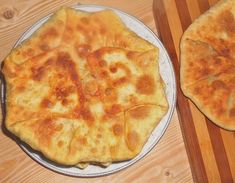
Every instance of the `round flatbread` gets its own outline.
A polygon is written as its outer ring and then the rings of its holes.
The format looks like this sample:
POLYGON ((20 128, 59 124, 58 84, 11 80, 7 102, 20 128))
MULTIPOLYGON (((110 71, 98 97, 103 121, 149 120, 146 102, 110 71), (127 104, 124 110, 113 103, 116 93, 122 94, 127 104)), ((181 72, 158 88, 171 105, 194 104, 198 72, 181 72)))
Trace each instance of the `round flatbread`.
POLYGON ((6 120, 6 128, 33 148, 41 152, 51 160, 64 165, 78 165, 84 167, 90 163, 99 163, 106 166, 112 162, 127 160, 135 157, 141 150, 153 130, 168 110, 168 105, 164 91, 164 86, 158 70, 158 48, 157 48, 128 29, 114 12, 110 10, 106 10, 90 13, 64 7, 59 10, 28 39, 12 51, 4 61, 3 72, 7 83, 6 120))
POLYGON ((235 0, 222 0, 193 22, 184 33, 180 45, 180 59, 181 63, 180 74, 181 88, 185 95, 191 99, 204 114, 216 124, 219 126, 229 130, 235 130, 235 53, 235 0))

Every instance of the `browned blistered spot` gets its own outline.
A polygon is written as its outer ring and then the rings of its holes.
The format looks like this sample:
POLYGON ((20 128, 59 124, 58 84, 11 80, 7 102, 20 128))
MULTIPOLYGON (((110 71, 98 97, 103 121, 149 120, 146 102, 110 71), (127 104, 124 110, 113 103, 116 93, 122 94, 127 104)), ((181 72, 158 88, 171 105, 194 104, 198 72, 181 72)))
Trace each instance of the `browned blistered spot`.
POLYGON ((233 14, 229 11, 223 11, 220 15, 219 17, 218 15, 218 20, 221 24, 221 28, 224 28, 226 31, 231 32, 235 32, 235 23, 233 14))
POLYGON ((48 58, 45 63, 45 65, 52 65, 54 61, 54 58, 48 58))
POLYGON ((112 66, 109 68, 112 73, 116 73, 117 72, 117 68, 118 67, 112 66))
POLYGON ((134 60, 137 54, 136 53, 132 51, 128 51, 126 54, 126 57, 130 60, 134 60))
POLYGON ((123 110, 122 109, 121 105, 117 104, 113 104, 110 108, 105 110, 108 115, 114 115, 119 113, 123 110))
POLYGON ((231 108, 233 109, 230 109, 229 114, 230 117, 235 117, 235 108, 231 108))
POLYGON ((76 45, 75 48, 78 55, 79 56, 82 58, 84 58, 89 54, 91 50, 91 46, 87 44, 78 44, 80 45, 76 45))
POLYGON ((46 43, 42 43, 44 44, 40 44, 39 47, 42 51, 46 51, 50 50, 50 48, 48 44, 46 43))
POLYGON ((71 80, 75 82, 77 86, 79 84, 80 86, 80 82, 78 78, 79 78, 77 73, 75 69, 76 68, 74 68, 70 70, 70 76, 71 80))
POLYGON ((82 17, 81 20, 82 23, 86 25, 90 23, 88 22, 90 22, 88 18, 84 17, 82 17))
POLYGON ((92 114, 89 109, 85 108, 82 108, 80 111, 80 113, 83 118, 88 124, 88 125, 92 125, 92 124, 94 120, 94 116, 93 118, 92 114))
POLYGON ((69 61, 71 61, 71 59, 69 53, 61 51, 62 52, 58 52, 58 56, 57 61, 58 66, 62 66, 64 68, 70 68, 71 66, 69 61))
POLYGON ((27 55, 30 56, 34 56, 35 53, 34 49, 30 48, 28 49, 27 50, 27 55))
POLYGON ((138 98, 132 94, 132 95, 129 96, 129 100, 132 105, 133 106, 137 104, 138 98))
POLYGON ((135 108, 130 110, 129 113, 131 116, 132 117, 136 119, 143 119, 148 116, 148 115, 150 111, 149 107, 145 106, 139 106, 141 107, 137 107, 135 108))
POLYGON ((74 118, 80 118, 81 114, 80 116, 80 109, 76 107, 76 108, 73 109, 72 113, 74 118))
POLYGON ((75 82, 77 86, 78 85, 80 84, 79 82, 78 75, 76 71, 76 66, 75 64, 71 59, 70 55, 66 52, 59 52, 58 54, 57 63, 56 61, 57 66, 58 66, 69 72, 71 80, 75 82))
POLYGON ((84 33, 85 31, 86 33, 86 28, 82 25, 81 24, 77 24, 76 29, 79 31, 84 33))
POLYGON ((17 88, 16 88, 18 92, 22 92, 26 89, 24 85, 20 84, 22 85, 17 86, 17 88))
POLYGON ((108 77, 108 72, 105 70, 101 70, 99 75, 100 75, 101 78, 105 78, 108 77))
POLYGON ((68 87, 68 91, 72 93, 76 91, 76 86, 72 85, 71 85, 69 86, 68 87))
POLYGON ((45 67, 42 66, 38 68, 33 68, 35 67, 31 68, 32 75, 32 79, 36 81, 40 81, 42 78, 45 72, 45 67))
POLYGON ((57 78, 61 78, 65 77, 64 73, 59 73, 59 72, 55 74, 56 79, 57 78))
POLYGON ((193 93, 196 95, 200 94, 201 92, 201 88, 200 87, 196 87, 193 89, 193 93))
POLYGON ((22 55, 25 56, 29 57, 33 57, 35 53, 33 49, 31 48, 29 48, 23 52, 22 55))
POLYGON ((131 75, 131 71, 130 70, 125 64, 118 62, 119 63, 115 63, 115 67, 118 69, 122 69, 126 74, 126 76, 130 76, 131 75))
POLYGON ((64 43, 68 43, 69 44, 73 39, 72 35, 67 33, 65 33, 63 37, 63 41, 64 43))
POLYGON ((76 140, 78 140, 79 144, 84 145, 88 144, 87 143, 87 141, 86 137, 80 137, 76 140))
POLYGON ((49 146, 51 142, 51 139, 54 134, 57 130, 57 126, 52 119, 48 118, 45 119, 41 121, 38 121, 36 124, 35 131, 36 135, 40 138, 39 139, 40 142, 49 146))
POLYGON ((229 57, 230 53, 230 49, 228 48, 224 48, 220 50, 219 53, 220 55, 225 57, 229 57))
POLYGON ((128 81, 127 77, 122 77, 120 78, 119 78, 113 81, 113 85, 115 86, 119 86, 127 82, 128 81))
POLYGON ((222 62, 221 61, 220 57, 216 57, 212 58, 214 59, 214 64, 217 66, 221 65, 222 62))
POLYGON ((85 86, 84 90, 85 94, 87 94, 93 96, 95 95, 98 90, 98 85, 96 81, 94 80, 92 80, 88 82, 85 84, 85 86))
POLYGON ((61 103, 62 103, 63 106, 65 106, 69 104, 69 101, 67 99, 63 99, 61 103))
POLYGON ((105 33, 106 35, 107 31, 105 27, 104 26, 100 26, 102 27, 99 29, 100 34, 104 35, 105 33))
POLYGON ((150 75, 145 74, 145 75, 140 76, 137 80, 136 87, 137 92, 141 94, 149 95, 154 93, 155 91, 155 85, 154 78, 150 75))
POLYGON ((64 143, 63 141, 59 140, 57 144, 58 147, 62 147, 64 143))
POLYGON ((102 59, 101 60, 100 59, 98 63, 100 67, 102 67, 106 66, 106 61, 102 59))
POLYGON ((57 37, 58 35, 58 34, 57 30, 53 27, 52 27, 48 29, 40 36, 44 39, 45 39, 53 37, 57 37))
POLYGON ((96 148, 91 148, 90 150, 92 154, 93 152, 93 154, 97 152, 97 149, 96 148))
MULTIPOLYGON (((208 76, 210 72, 208 68, 202 68, 199 73, 201 77, 203 77, 208 76)), ((189 72, 191 72, 190 70, 189 72)))
POLYGON ((117 124, 113 125, 113 129, 112 127, 114 135, 118 136, 122 135, 124 130, 122 125, 120 124, 117 124))
POLYGON ((42 100, 40 106, 43 108, 48 108, 52 107, 52 102, 48 99, 46 98, 42 100))
POLYGON ((112 94, 114 91, 114 89, 109 87, 105 89, 105 94, 108 96, 112 95, 112 94))
POLYGON ((96 60, 100 60, 101 56, 102 58, 103 52, 103 51, 99 49, 100 50, 96 50, 96 51, 92 53, 93 58, 96 60))
POLYGON ((218 89, 222 89, 226 87, 226 85, 223 81, 217 80, 216 80, 212 82, 212 87, 214 90, 218 89))
POLYGON ((136 131, 132 131, 128 133, 127 136, 127 141, 129 149, 133 151, 137 148, 138 144, 139 144, 140 138, 137 132, 136 131))
POLYGON ((193 62, 189 62, 189 67, 191 67, 189 68, 194 67, 194 63, 193 62))
POLYGON ((94 52, 93 53, 88 55, 87 60, 88 62, 88 66, 91 70, 94 76, 94 77, 99 78, 104 78, 108 77, 108 74, 109 76, 107 69, 106 71, 106 67, 102 67, 106 65, 105 61, 101 58, 103 53, 102 52, 104 51, 100 50, 98 50, 94 52))
POLYGON ((69 92, 67 88, 63 87, 55 87, 54 92, 55 95, 57 99, 62 100, 68 96, 69 94, 69 92))
POLYGON ((219 117, 220 116, 226 112, 225 108, 220 104, 218 105, 220 106, 216 109, 216 113, 219 117))
POLYGON ((66 28, 66 32, 65 33, 69 34, 73 34, 74 31, 73 30, 72 26, 67 24, 66 28))

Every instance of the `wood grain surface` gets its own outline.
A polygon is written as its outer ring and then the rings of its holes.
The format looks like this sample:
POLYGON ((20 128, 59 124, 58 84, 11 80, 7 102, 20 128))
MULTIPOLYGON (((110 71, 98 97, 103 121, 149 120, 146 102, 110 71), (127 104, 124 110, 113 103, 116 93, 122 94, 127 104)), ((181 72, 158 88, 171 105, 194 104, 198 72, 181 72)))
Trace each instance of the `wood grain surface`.
POLYGON ((185 97, 183 95, 180 89, 179 72, 180 67, 179 56, 179 49, 180 39, 183 33, 191 23, 194 20, 218 1, 214 0, 154 0, 154 15, 160 36, 163 42, 167 48, 173 62, 177 78, 177 82, 178 86, 177 90, 178 96, 177 107, 182 131, 193 174, 194 181, 199 183, 204 182, 223 182, 228 183, 235 182, 235 133, 221 129, 210 121, 185 97))
MULTIPOLYGON (((29 157, 16 143, 3 132, 1 127, 0 134, 0 182, 61 182, 102 183, 106 182, 131 183, 131 182, 138 183, 147 182, 145 183, 168 182, 192 182, 192 176, 180 128, 177 114, 175 112, 171 122, 166 132, 154 149, 143 159, 130 167, 117 173, 106 176, 94 178, 80 178, 63 175, 52 171, 42 166, 29 157)), ((116 0, 112 1, 108 0, 83 0, 79 1, 71 0, 46 0, 48 1, 38 0, 31 1, 25 0, 0 0, 0 59, 3 60, 5 56, 9 53, 14 44, 24 31, 41 18, 56 10, 62 5, 89 4, 105 5, 120 9, 130 14, 135 16, 142 21, 156 33, 156 30, 152 12, 152 0, 129 0, 128 2, 124 0, 116 0)))

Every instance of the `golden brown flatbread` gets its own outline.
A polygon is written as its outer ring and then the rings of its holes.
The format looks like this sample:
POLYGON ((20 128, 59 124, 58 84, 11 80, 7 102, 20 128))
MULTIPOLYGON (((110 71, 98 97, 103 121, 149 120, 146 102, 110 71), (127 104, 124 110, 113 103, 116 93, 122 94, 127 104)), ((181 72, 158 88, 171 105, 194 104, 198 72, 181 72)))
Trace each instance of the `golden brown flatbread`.
POLYGON ((76 10, 64 7, 57 12, 27 40, 12 51, 4 61, 3 72, 5 76, 7 85, 6 118, 6 127, 13 133, 32 147, 41 152, 49 159, 65 165, 79 165, 84 167, 89 163, 99 163, 106 165, 112 162, 127 160, 133 158, 139 153, 146 142, 150 134, 168 110, 168 105, 158 67, 158 49, 128 29, 114 12, 107 10, 91 13, 76 10))
POLYGON ((234 96, 235 86, 235 40, 235 0, 222 0, 193 22, 185 32, 183 35, 180 46, 181 54, 180 53, 181 67, 180 72, 181 87, 184 94, 192 100, 204 114, 216 124, 228 130, 235 130, 235 100, 234 96))

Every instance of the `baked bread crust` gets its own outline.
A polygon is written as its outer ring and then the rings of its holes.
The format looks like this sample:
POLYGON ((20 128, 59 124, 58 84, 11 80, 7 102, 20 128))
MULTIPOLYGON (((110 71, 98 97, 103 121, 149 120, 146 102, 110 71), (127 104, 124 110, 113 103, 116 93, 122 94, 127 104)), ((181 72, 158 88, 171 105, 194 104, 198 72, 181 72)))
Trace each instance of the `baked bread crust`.
POLYGON ((33 148, 43 153, 47 158, 61 164, 70 165, 93 163, 107 164, 113 162, 131 159, 139 153, 146 142, 150 134, 168 110, 168 105, 158 67, 158 49, 128 29, 114 12, 107 10, 91 13, 84 12, 64 7, 59 10, 41 27, 28 39, 12 51, 4 61, 3 72, 7 83, 6 120, 6 128, 33 148))
POLYGON ((234 68, 235 64, 235 16, 235 1, 231 0, 222 0, 194 21, 184 33, 181 40, 180 47, 180 65, 181 63, 180 74, 181 88, 185 95, 190 98, 203 113, 216 124, 221 127, 230 130, 235 130, 235 76, 234 68))

